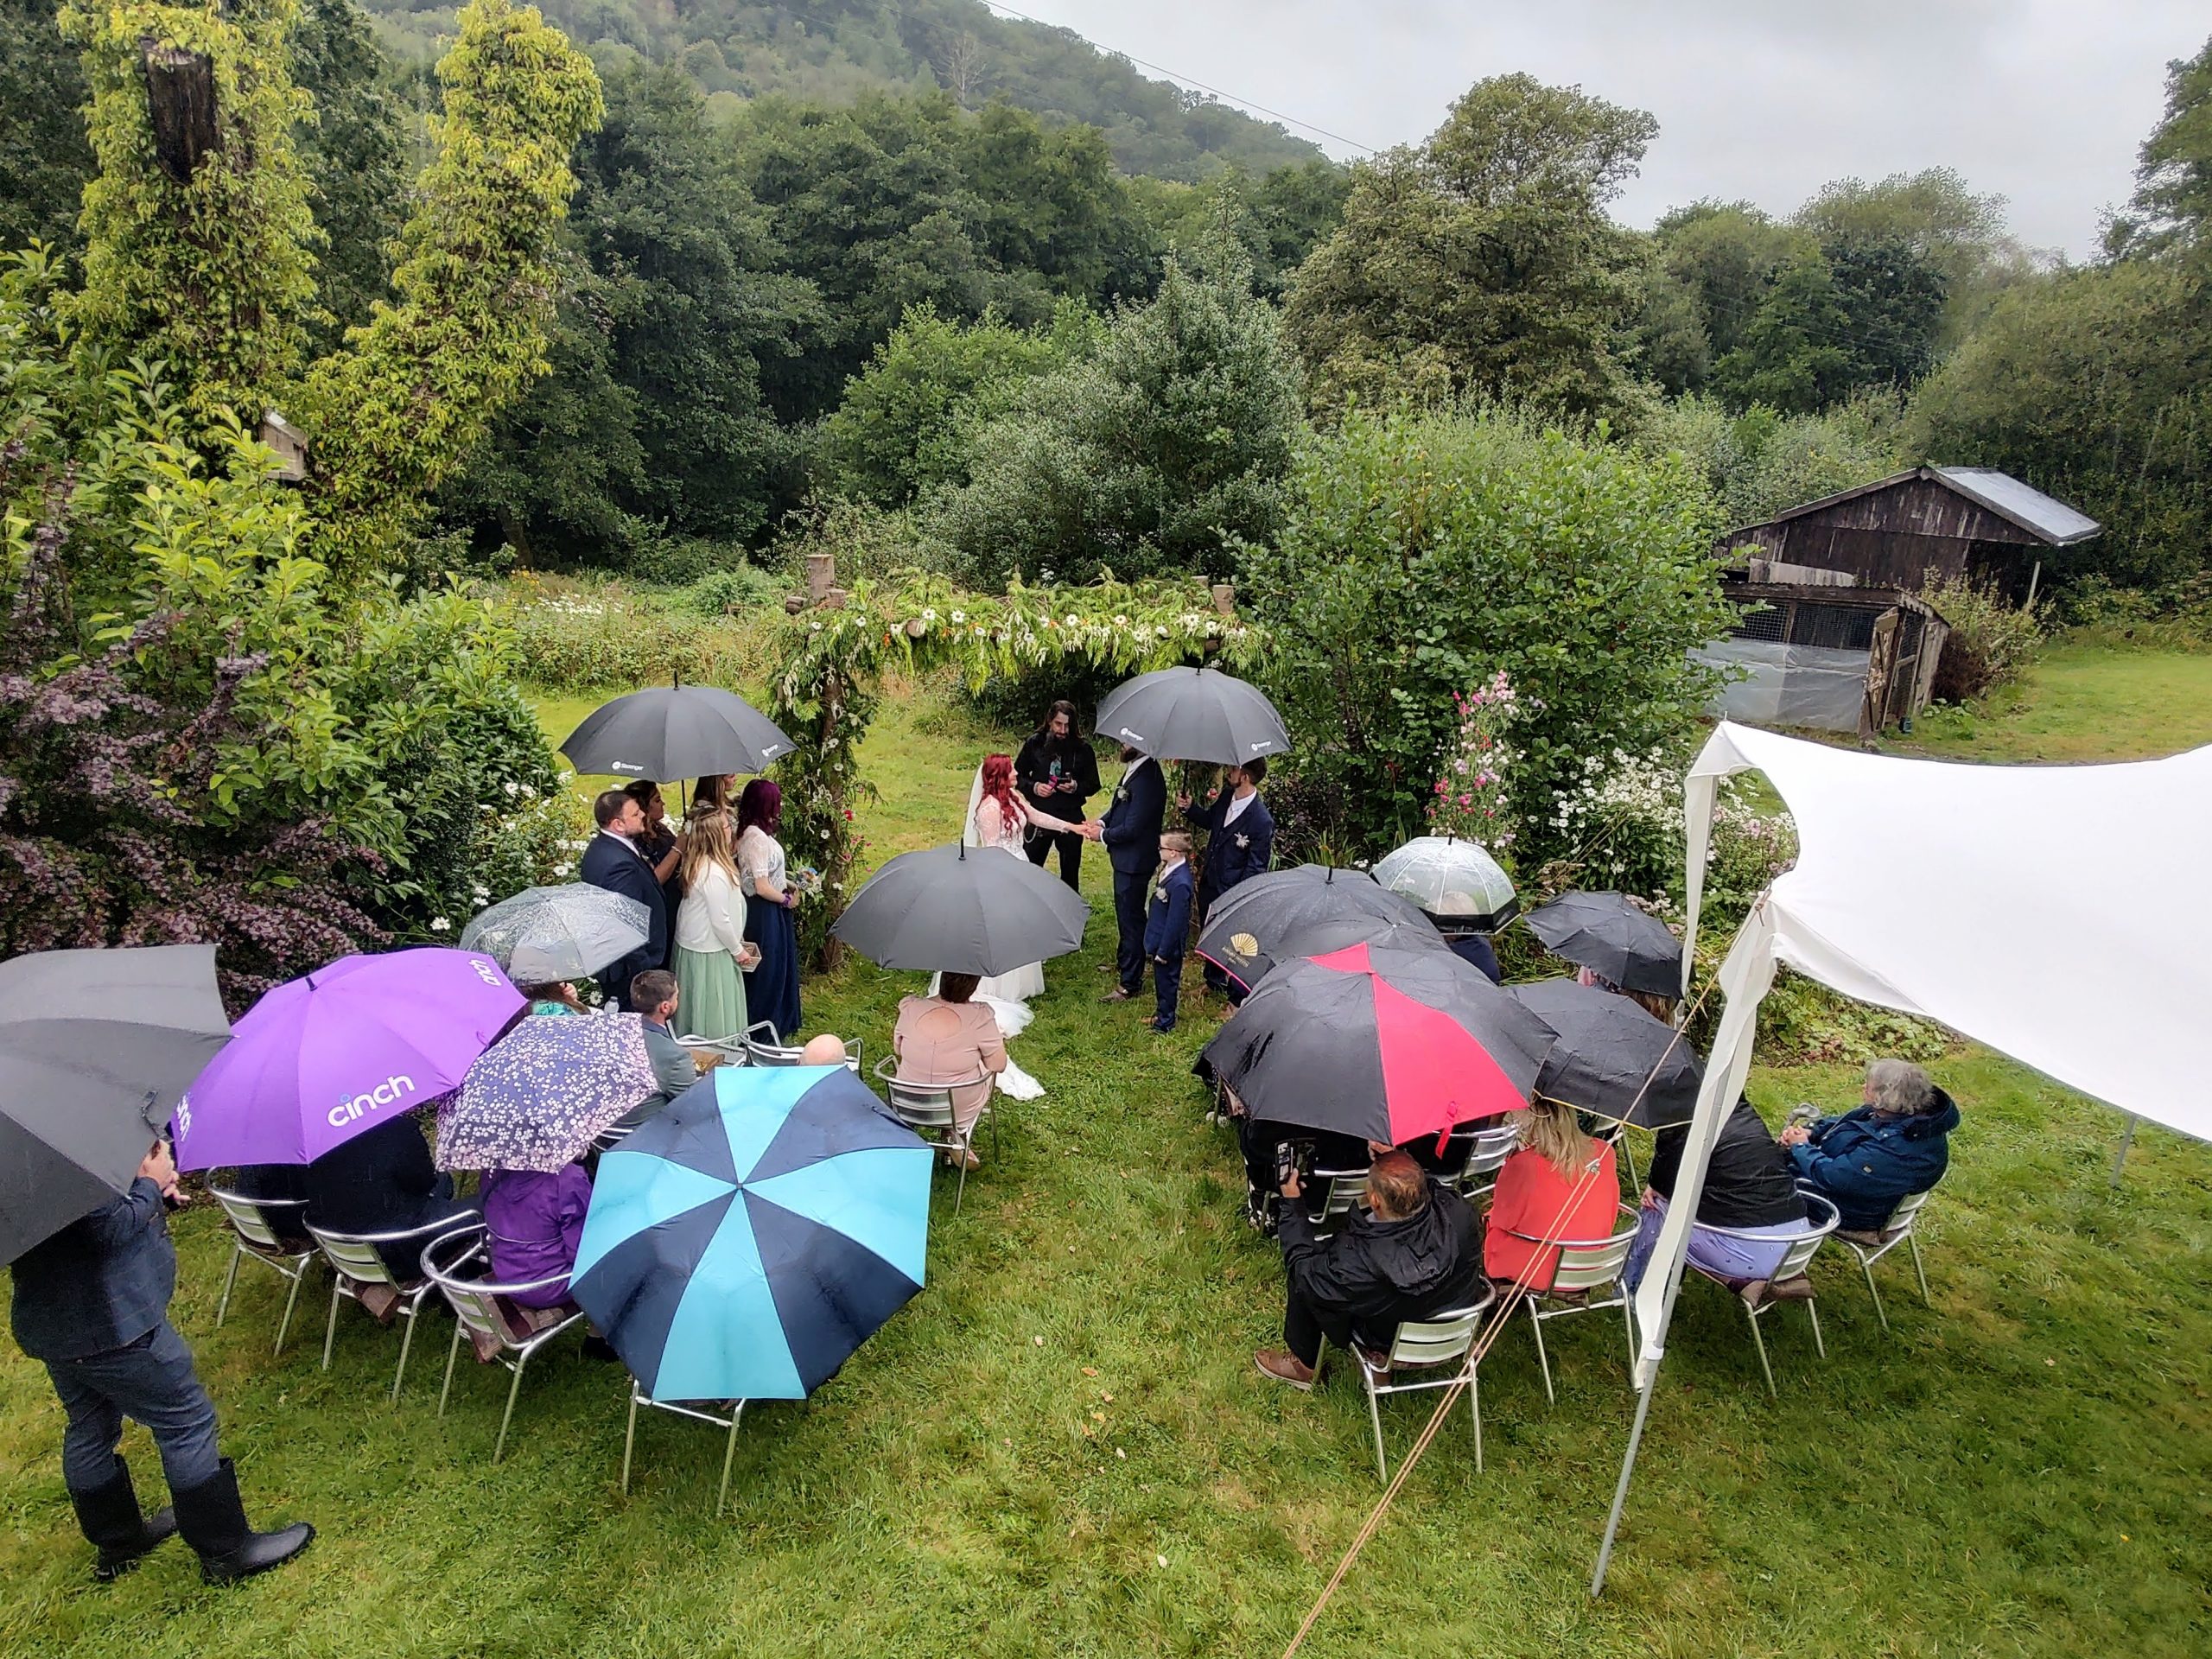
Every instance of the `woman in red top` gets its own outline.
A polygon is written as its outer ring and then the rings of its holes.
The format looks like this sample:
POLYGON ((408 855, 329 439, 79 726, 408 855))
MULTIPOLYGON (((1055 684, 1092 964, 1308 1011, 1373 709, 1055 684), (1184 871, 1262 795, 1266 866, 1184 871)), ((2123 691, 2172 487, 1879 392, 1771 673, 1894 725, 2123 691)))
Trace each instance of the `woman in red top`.
POLYGON ((1527 1112, 1512 1115, 1521 1126, 1522 1145, 1510 1156, 1499 1172, 1489 1214, 1484 1249, 1484 1268, 1491 1279, 1510 1283, 1525 1276, 1531 1290, 1549 1290, 1558 1266, 1559 1249, 1537 1243, 1545 1239, 1584 1243, 1611 1236, 1620 1199, 1613 1148, 1581 1133, 1572 1108, 1539 1096, 1527 1112))

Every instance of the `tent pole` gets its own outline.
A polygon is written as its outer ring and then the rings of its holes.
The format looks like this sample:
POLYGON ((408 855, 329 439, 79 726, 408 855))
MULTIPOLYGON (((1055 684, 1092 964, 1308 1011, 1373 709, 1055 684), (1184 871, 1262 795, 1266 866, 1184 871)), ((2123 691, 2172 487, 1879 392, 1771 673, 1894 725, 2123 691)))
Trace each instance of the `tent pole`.
POLYGON ((2109 1179, 2109 1185, 2115 1190, 2119 1186, 2123 1167, 2140 1120, 2139 1116, 2130 1114, 2115 1155, 2109 1179))
POLYGON ((1594 1600, 1601 1594, 1630 1486, 1656 1380, 1656 1365, 1640 1392, 1634 1421, 1589 1592, 1594 1600))

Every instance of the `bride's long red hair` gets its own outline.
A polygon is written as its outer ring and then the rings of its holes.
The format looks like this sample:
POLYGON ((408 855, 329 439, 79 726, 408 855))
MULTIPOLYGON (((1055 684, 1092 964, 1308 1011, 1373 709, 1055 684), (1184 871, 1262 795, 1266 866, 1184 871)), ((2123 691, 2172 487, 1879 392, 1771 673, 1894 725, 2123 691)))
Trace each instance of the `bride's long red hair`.
POLYGON ((1003 822, 1010 824, 1019 822, 1020 814, 1013 785, 1014 765, 1012 759, 1004 753, 994 753, 985 757, 981 768, 982 793, 983 798, 995 801, 1001 807, 1003 822))

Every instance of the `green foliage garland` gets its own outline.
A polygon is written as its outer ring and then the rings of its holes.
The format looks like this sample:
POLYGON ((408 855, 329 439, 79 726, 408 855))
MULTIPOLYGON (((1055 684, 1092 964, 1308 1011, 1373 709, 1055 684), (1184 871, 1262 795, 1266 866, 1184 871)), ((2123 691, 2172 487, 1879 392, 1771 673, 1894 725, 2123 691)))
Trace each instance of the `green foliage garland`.
POLYGON ((785 657, 772 686, 772 715, 800 745, 779 765, 785 797, 783 838, 793 865, 811 866, 823 874, 823 901, 799 912, 803 943, 810 956, 825 952, 828 927, 846 900, 861 846, 853 808, 874 794, 859 770, 857 750, 879 703, 882 677, 956 666, 971 683, 1065 658, 1131 675, 1200 658, 1234 672, 1255 664, 1266 643, 1260 629, 1213 607, 1206 589, 1194 582, 1122 583, 1109 577, 1086 587, 1028 588, 1015 584, 999 598, 962 592, 944 577, 917 573, 881 587, 858 583, 843 608, 805 611, 788 622, 785 657))

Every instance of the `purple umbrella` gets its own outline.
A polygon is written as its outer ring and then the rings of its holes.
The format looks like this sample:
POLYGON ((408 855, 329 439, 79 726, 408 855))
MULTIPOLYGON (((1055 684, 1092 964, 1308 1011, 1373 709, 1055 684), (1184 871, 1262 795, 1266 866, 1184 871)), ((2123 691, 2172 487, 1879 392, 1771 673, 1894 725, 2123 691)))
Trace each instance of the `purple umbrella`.
POLYGON ((303 1164, 393 1116, 410 1112, 460 1085, 471 1064, 524 1007, 524 1000, 494 962, 485 955, 439 947, 423 947, 380 955, 351 957, 269 991, 235 1026, 233 1041, 202 1071, 176 1108, 176 1159, 185 1170, 261 1163, 303 1164))
POLYGON ((472 1065, 460 1093, 440 1106, 435 1161, 440 1169, 557 1171, 581 1157, 601 1134, 657 1090, 655 1072, 642 1035, 642 1017, 628 1013, 583 1017, 537 1016, 525 1020, 472 1065))

